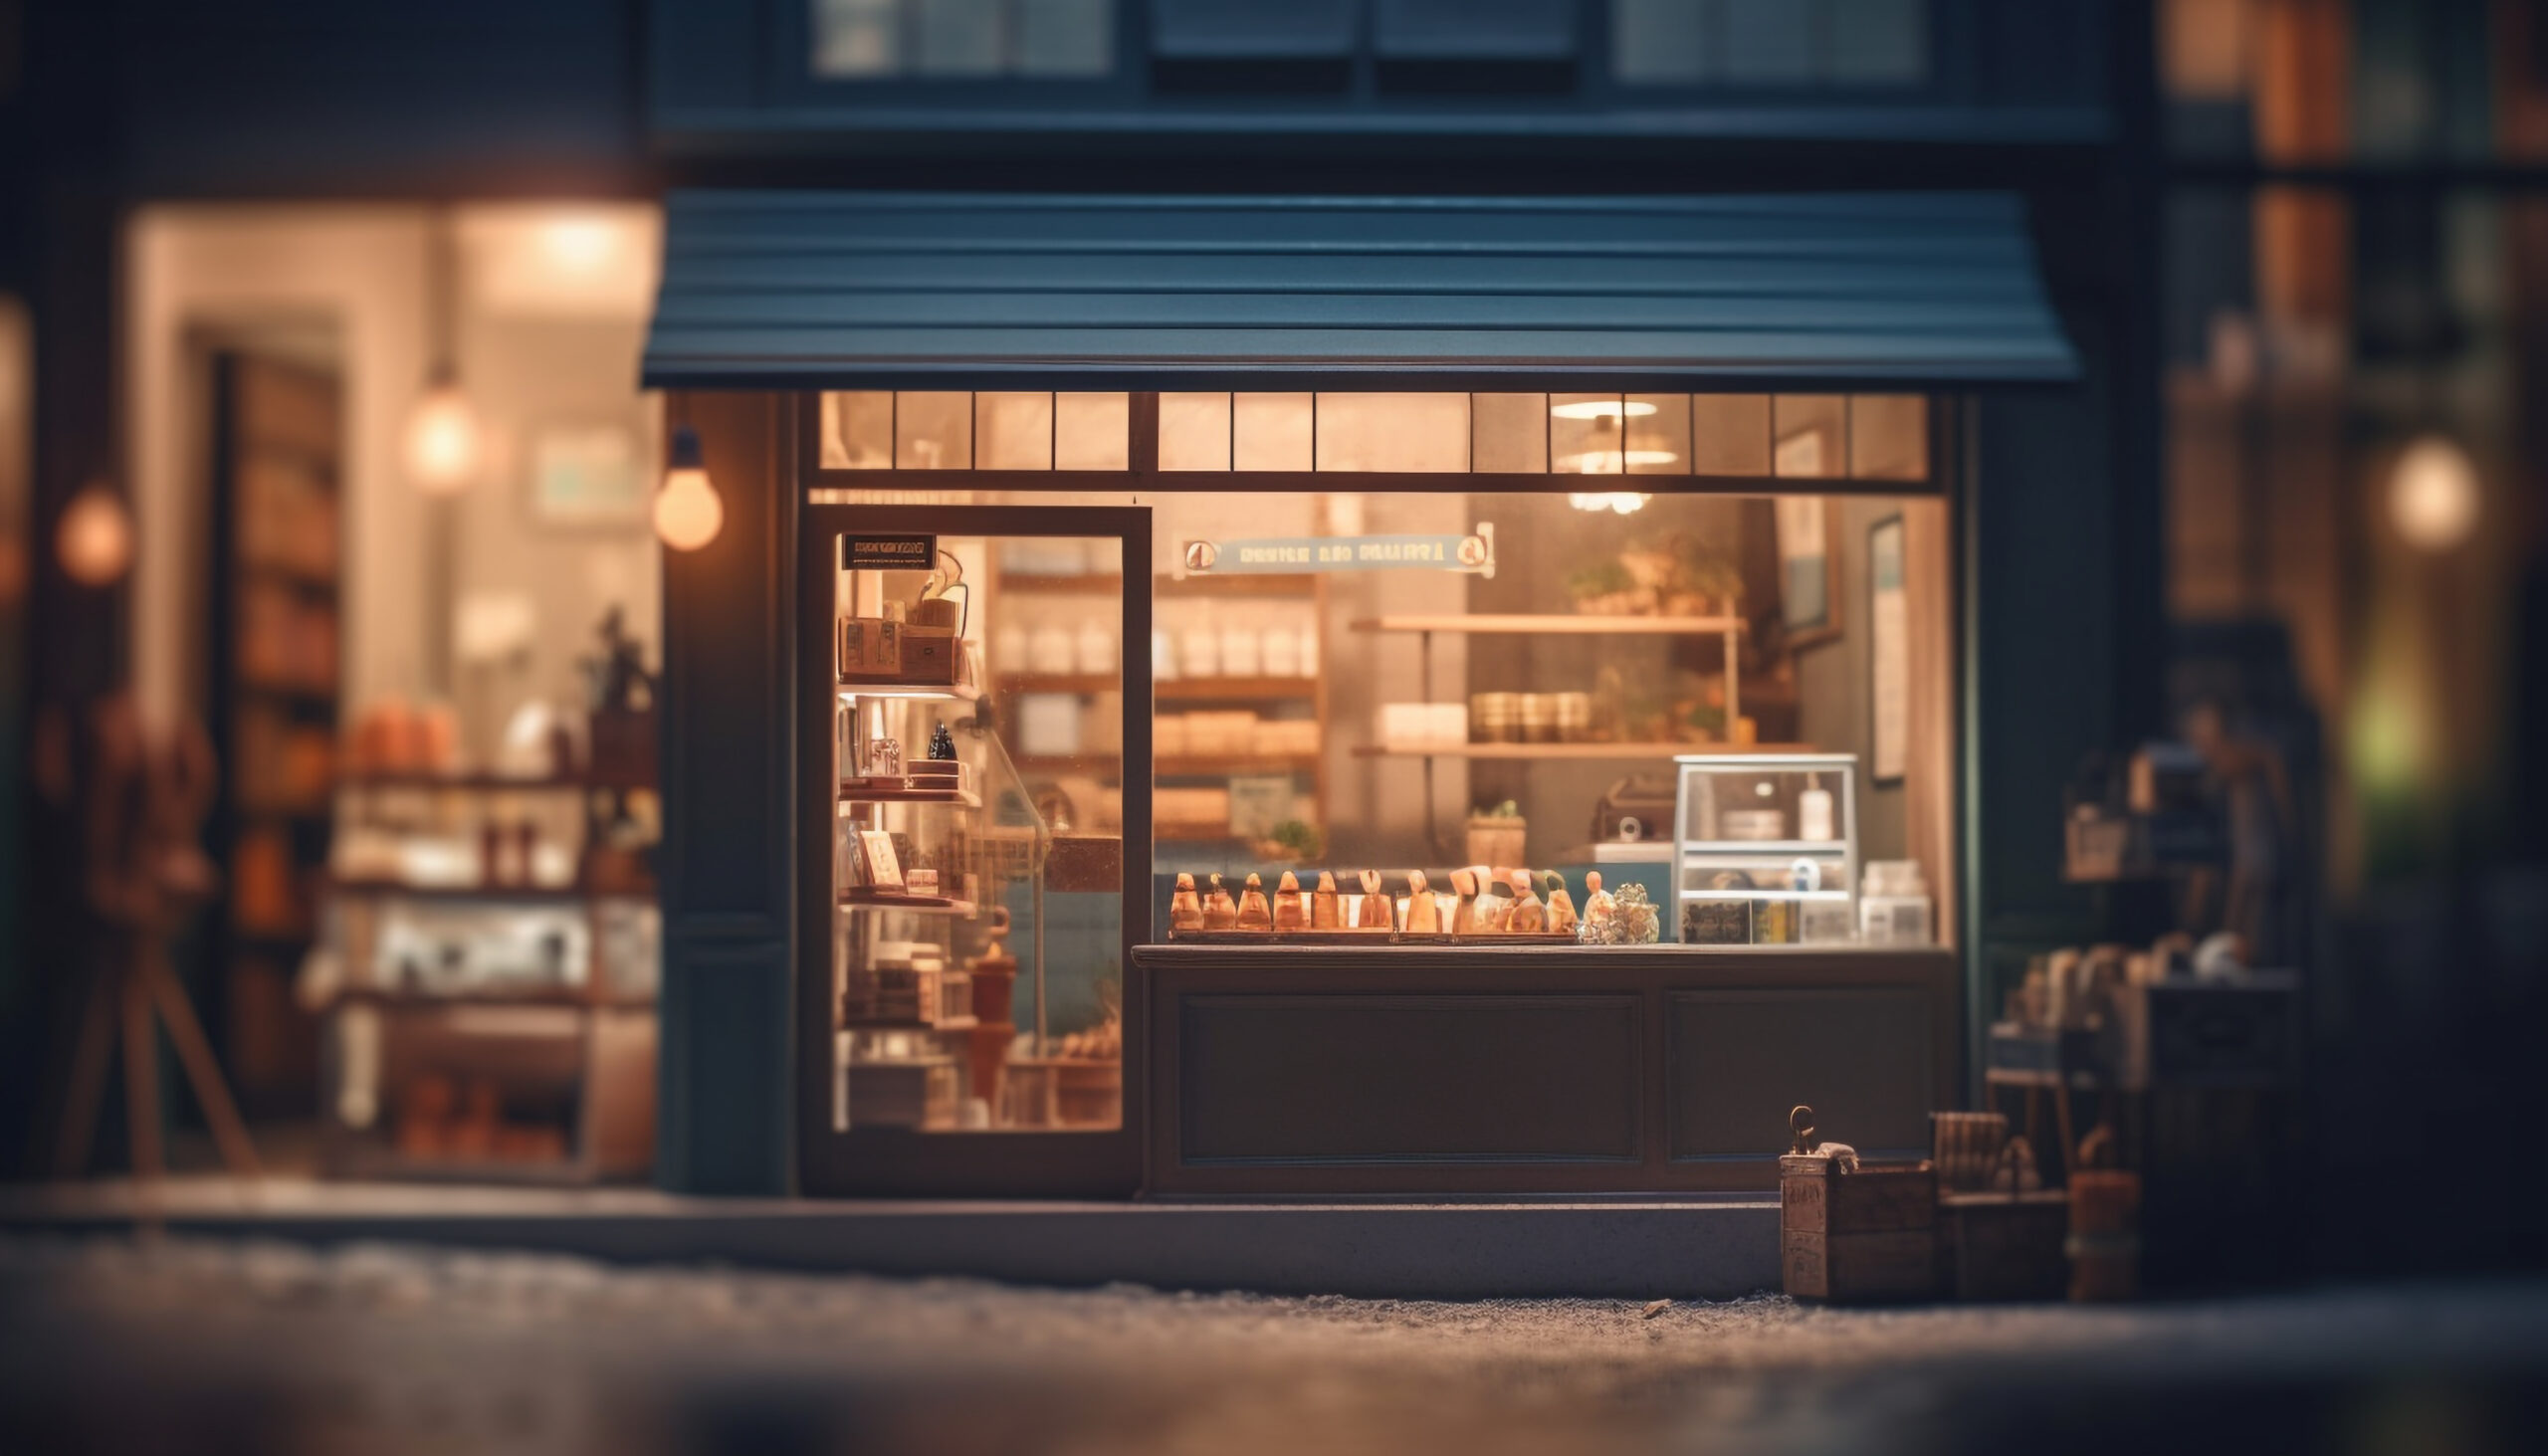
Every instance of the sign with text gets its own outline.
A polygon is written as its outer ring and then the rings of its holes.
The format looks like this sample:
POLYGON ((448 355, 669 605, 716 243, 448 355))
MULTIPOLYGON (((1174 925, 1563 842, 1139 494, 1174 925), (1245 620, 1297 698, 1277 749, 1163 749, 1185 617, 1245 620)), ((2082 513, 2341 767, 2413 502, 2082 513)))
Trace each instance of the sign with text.
POLYGON ((1470 535, 1396 534, 1244 539, 1221 541, 1192 540, 1182 543, 1182 566, 1187 575, 1224 575, 1258 573, 1300 573, 1381 569, 1439 570, 1494 575, 1494 526, 1483 522, 1470 535))
POLYGON ((840 539, 840 567, 844 570, 908 570, 929 571, 935 569, 937 556, 936 536, 931 534, 904 534, 882 535, 844 534, 840 539))

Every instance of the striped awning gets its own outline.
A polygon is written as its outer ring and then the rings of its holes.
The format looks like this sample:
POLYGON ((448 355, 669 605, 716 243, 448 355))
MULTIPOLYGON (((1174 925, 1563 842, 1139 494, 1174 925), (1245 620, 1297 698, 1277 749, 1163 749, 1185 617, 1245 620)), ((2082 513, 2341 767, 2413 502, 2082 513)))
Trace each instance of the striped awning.
POLYGON ((1649 198, 1179 197, 699 190, 669 197, 661 295, 644 355, 644 382, 654 387, 1205 389, 1736 389, 1802 384, 1890 388, 2065 381, 2078 367, 2043 294, 2020 200, 2009 194, 1863 193, 1649 198))

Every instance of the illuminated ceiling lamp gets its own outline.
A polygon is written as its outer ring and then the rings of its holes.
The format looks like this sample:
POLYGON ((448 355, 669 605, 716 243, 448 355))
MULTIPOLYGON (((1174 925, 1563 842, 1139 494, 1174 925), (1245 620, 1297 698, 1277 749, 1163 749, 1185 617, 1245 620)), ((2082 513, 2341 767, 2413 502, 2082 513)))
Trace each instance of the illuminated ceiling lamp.
POLYGON ((714 540, 722 528, 724 509, 704 463, 704 455, 698 433, 685 423, 672 430, 665 481, 654 502, 653 515, 656 533, 665 545, 679 551, 696 551, 714 540))
MULTIPOLYGON (((1670 466, 1678 461, 1678 455, 1669 450, 1624 448, 1622 444, 1598 446, 1556 462, 1562 472, 1586 474, 1620 474, 1636 468, 1670 466)), ((1557 418, 1590 421, 1602 433, 1622 430, 1624 419, 1655 415, 1658 407, 1650 401, 1610 397, 1552 404, 1550 413, 1557 418)), ((1574 493, 1568 497, 1573 508, 1589 512, 1610 511, 1625 516, 1643 508, 1652 498, 1645 493, 1574 493)))
POLYGON ((2427 433, 2412 440, 2401 454, 2390 475, 2386 496, 2391 522, 2408 545, 2420 551, 2439 554, 2459 546, 2471 536, 2479 515, 2480 491, 2474 465, 2466 451, 2454 440, 2444 434, 2427 433))
POLYGON ((482 466, 483 432, 474 406, 460 385, 454 347, 457 306, 455 239, 449 208, 436 209, 429 251, 427 303, 434 357, 423 390, 410 413, 405 431, 405 463, 412 484, 430 496, 452 496, 468 488, 478 477, 482 466))
POLYGON ((85 586, 101 588, 112 585, 128 571, 134 552, 134 529, 131 515, 120 497, 103 480, 93 480, 72 499, 58 520, 55 540, 56 559, 68 577, 85 586))

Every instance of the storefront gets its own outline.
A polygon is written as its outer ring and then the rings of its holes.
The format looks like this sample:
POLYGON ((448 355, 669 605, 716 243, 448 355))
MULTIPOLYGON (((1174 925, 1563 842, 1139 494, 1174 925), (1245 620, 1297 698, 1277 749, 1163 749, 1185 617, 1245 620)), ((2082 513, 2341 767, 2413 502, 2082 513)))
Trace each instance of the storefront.
POLYGON ((684 193, 668 201, 665 279, 645 367, 714 483, 726 534, 668 564, 667 880, 739 909, 671 915, 666 1055, 675 1078, 718 1018, 788 1031, 790 1152, 803 1191, 1402 1197, 1709 1191, 1770 1187, 1791 1104, 1809 1101, 1871 1153, 1924 1149, 1927 1112, 1961 1100, 1966 999, 1962 605, 1979 391, 2062 383, 2078 367, 2042 296, 2020 202, 1986 194, 1378 200, 684 193), (755 804, 783 804, 788 843, 700 860, 755 804), (784 672, 755 679, 752 636, 777 638, 784 672))

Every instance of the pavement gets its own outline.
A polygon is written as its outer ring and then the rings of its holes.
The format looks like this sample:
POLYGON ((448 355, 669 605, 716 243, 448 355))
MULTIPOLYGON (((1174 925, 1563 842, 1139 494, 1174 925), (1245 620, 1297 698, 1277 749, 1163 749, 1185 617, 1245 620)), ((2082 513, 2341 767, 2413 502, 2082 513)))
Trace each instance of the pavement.
POLYGON ((1826 1310, 1767 1295, 1722 1302, 1559 1299, 1446 1302, 1018 1287, 982 1282, 601 1263, 571 1256, 169 1236, 0 1235, 0 1452, 858 1452, 1042 1453, 1662 1451, 2167 1452, 2507 1453, 2548 1448, 2548 1282, 2511 1280, 2315 1291, 2204 1303, 1826 1310))

